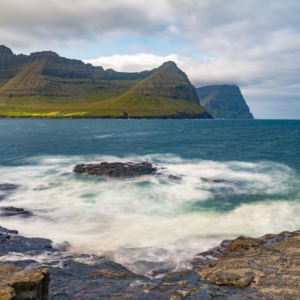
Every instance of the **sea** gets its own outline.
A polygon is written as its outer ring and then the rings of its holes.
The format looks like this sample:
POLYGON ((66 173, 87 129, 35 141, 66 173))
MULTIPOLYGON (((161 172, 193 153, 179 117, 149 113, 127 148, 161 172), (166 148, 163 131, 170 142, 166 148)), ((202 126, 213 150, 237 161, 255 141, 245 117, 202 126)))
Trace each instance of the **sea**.
POLYGON ((0 184, 9 183, 18 185, 17 189, 0 202, 0 206, 13 206, 26 209, 34 214, 30 217, 0 217, 0 226, 19 231, 22 236, 50 238, 56 246, 67 241, 71 252, 104 255, 143 274, 143 262, 172 264, 174 270, 189 266, 189 262, 195 255, 218 245, 222 240, 235 238, 241 235, 256 237, 269 233, 278 233, 285 230, 292 231, 300 229, 300 120, 217 120, 81 119, 0 119, 0 184), (99 163, 104 162, 151 162, 157 169, 157 174, 125 179, 104 178, 73 173, 74 165, 81 163, 99 163), (180 178, 170 179, 170 174, 180 178))

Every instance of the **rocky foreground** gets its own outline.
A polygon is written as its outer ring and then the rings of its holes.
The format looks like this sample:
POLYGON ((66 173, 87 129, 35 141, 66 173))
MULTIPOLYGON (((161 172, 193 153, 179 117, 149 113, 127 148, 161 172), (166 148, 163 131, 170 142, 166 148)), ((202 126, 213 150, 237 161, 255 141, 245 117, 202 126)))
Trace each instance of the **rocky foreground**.
POLYGON ((18 235, 16 231, 10 230, 0 227, 0 299, 51 299, 55 300, 84 299, 137 299, 142 300, 159 299, 163 300, 196 299, 257 299, 300 299, 299 285, 300 265, 300 231, 292 232, 286 232, 276 235, 266 235, 260 238, 240 237, 234 240, 225 240, 217 247, 206 252, 201 253, 191 260, 191 270, 179 270, 165 275, 161 278, 149 278, 132 272, 123 266, 100 256, 70 253, 65 251, 67 243, 54 246, 50 240, 39 238, 26 238, 18 235), (51 280, 48 291, 49 275, 51 280))
MULTIPOLYGON (((66 242, 54 246, 51 240, 40 238, 28 238, 18 235, 17 231, 0 227, 0 300, 23 299, 63 300, 102 299, 131 299, 146 300, 157 299, 162 300, 199 299, 204 300, 213 298, 238 300, 243 299, 282 299, 287 300, 300 299, 300 231, 290 232, 283 232, 277 235, 268 234, 259 238, 253 238, 241 236, 234 240, 224 240, 219 246, 199 254, 190 261, 190 268, 183 270, 174 270, 174 266, 166 266, 163 262, 154 264, 150 262, 140 261, 135 262, 143 265, 148 277, 143 274, 137 274, 125 267, 102 256, 72 253, 68 252, 70 245, 66 242)), ((80 164, 75 167, 78 173, 123 178, 155 173, 156 169, 149 163, 103 163, 91 165, 80 164)), ((31 212, 11 206, 0 206, 0 218, 25 217, 32 216, 31 212)), ((11 184, 0 184, 0 199, 5 199, 19 186, 11 184)), ((223 181, 201 177, 202 182, 213 182, 217 184, 223 181)), ((181 176, 169 175, 170 180, 181 180, 181 176)))

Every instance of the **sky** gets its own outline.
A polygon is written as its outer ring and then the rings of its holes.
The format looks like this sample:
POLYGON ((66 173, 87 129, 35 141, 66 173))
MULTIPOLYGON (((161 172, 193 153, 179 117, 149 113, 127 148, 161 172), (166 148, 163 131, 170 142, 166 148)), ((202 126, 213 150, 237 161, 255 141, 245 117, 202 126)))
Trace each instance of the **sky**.
POLYGON ((16 54, 25 54, 45 50, 51 50, 64 57, 79 59, 106 68, 112 68, 118 71, 139 71, 156 68, 164 62, 172 60, 185 72, 195 87, 216 84, 235 84, 239 86, 255 118, 270 119, 300 119, 300 0, 178 0, 84 0, 1 0, 0 21, 0 43, 9 47, 16 54))

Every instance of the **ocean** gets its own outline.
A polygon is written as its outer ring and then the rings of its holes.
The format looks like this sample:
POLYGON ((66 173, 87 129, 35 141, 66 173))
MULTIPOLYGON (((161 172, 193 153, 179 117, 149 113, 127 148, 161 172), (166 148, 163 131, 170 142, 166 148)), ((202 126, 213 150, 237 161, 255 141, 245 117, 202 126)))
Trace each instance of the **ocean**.
POLYGON ((222 240, 244 235, 257 237, 267 233, 278 233, 284 230, 300 230, 300 120, 168 120, 50 119, 0 119, 0 184, 11 183, 20 187, 1 201, 0 205, 20 207, 32 211, 34 215, 28 218, 14 217, 1 217, 0 226, 16 230, 23 236, 49 238, 56 244, 69 241, 70 251, 90 254, 105 255, 129 267, 137 272, 143 273, 143 262, 171 264, 176 269, 188 266, 188 261, 196 254, 218 245, 222 240), (77 163, 99 163, 104 161, 111 162, 151 162, 158 170, 158 174, 126 179, 112 179, 74 174, 73 169, 77 163), (180 176, 180 180, 169 180, 169 175, 180 176))

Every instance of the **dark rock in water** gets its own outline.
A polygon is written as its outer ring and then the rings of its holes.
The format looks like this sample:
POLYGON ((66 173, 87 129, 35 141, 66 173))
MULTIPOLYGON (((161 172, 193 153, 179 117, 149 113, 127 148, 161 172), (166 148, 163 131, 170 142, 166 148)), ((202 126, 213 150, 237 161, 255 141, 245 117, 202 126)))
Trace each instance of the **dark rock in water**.
POLYGON ((0 184, 0 201, 5 199, 10 193, 18 188, 19 188, 19 186, 14 184, 6 183, 2 184, 0 184))
POLYGON ((79 164, 75 166, 74 171, 77 173, 86 173, 84 174, 103 176, 118 178, 126 178, 138 176, 143 175, 150 174, 156 171, 156 168, 153 167, 152 164, 146 162, 138 163, 130 163, 132 162, 125 163, 120 162, 112 163, 103 162, 99 164, 79 164))
POLYGON ((32 213, 23 209, 24 208, 18 208, 11 206, 3 206, 1 207, 0 208, 0 217, 14 216, 18 215, 27 216, 27 217, 32 215, 32 213))
POLYGON ((168 179, 175 180, 177 180, 178 181, 182 179, 182 178, 183 177, 174 175, 170 175, 169 174, 168 179))
POLYGON ((2 184, 0 184, 0 191, 8 191, 17 189, 19 186, 17 185, 6 183, 2 184))
POLYGON ((200 177, 200 178, 202 182, 205 182, 210 183, 208 182, 217 183, 222 183, 226 182, 226 180, 220 179, 211 179, 203 177, 200 177))

